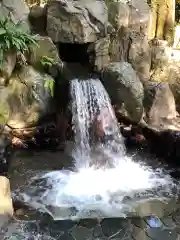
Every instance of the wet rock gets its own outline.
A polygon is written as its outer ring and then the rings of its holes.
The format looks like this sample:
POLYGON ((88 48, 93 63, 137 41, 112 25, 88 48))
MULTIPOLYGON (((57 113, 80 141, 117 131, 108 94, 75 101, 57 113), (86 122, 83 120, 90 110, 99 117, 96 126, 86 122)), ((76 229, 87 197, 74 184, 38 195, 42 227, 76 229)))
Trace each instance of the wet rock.
POLYGON ((3 17, 7 17, 10 15, 14 23, 17 24, 17 23, 21 24, 22 28, 28 31, 29 31, 29 23, 28 19, 29 9, 25 1, 21 0, 15 0, 17 1, 11 0, 2 0, 0 3, 0 16, 3 17))
POLYGON ((19 70, 13 74, 9 80, 9 84, 5 87, 0 89, 1 93, 0 96, 1 100, 0 109, 0 114, 2 117, 2 121, 12 128, 23 128, 32 126, 36 126, 39 121, 45 116, 53 112, 53 108, 49 106, 52 100, 50 90, 44 86, 47 79, 54 80, 46 74, 42 74, 37 71, 32 67, 28 66, 24 66, 19 70))
POLYGON ((10 164, 11 157, 12 151, 11 142, 11 138, 10 134, 4 133, 6 132, 1 132, 0 139, 0 176, 7 176, 8 174, 8 172, 10 164))
POLYGON ((180 146, 180 132, 175 130, 167 129, 168 130, 157 131, 157 129, 154 129, 146 127, 142 129, 143 133, 146 138, 148 142, 148 148, 152 151, 150 152, 155 153, 155 155, 164 159, 169 163, 176 166, 179 165, 180 151, 179 152, 180 146))
POLYGON ((34 32, 39 34, 44 35, 46 34, 46 17, 47 11, 46 6, 34 6, 32 7, 31 7, 29 15, 29 20, 31 24, 31 27, 34 32))
POLYGON ((73 239, 77 239, 82 240, 92 238, 93 234, 93 229, 89 229, 85 227, 80 226, 76 226, 72 231, 71 234, 73 238, 73 239))
POLYGON ((82 0, 74 1, 69 1, 65 2, 61 0, 54 1, 49 1, 47 5, 47 30, 48 36, 50 36, 54 42, 58 42, 73 43, 77 42, 82 44, 84 43, 93 42, 107 35, 108 17, 108 11, 104 1, 95 1, 97 0, 89 1, 80 1, 82 0))
POLYGON ((12 216, 13 214, 13 208, 11 196, 10 184, 9 179, 5 178, 7 177, 1 176, 0 177, 0 215, 5 215, 5 216, 7 215, 12 216))
POLYGON ((127 117, 132 121, 134 122, 138 122, 142 119, 143 113, 143 103, 144 91, 143 86, 136 73, 129 63, 125 62, 116 62, 110 64, 105 68, 104 69, 102 73, 102 81, 114 104, 118 105, 120 110, 121 114, 127 117))

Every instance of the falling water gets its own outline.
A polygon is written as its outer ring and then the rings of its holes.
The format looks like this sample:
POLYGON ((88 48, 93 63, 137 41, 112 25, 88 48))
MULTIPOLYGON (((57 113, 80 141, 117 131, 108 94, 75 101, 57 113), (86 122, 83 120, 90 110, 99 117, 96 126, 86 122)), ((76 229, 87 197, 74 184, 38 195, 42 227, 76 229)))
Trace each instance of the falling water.
POLYGON ((66 170, 52 171, 35 177, 29 185, 24 191, 19 193, 20 199, 35 208, 49 213, 55 219, 75 219, 91 217, 115 217, 126 216, 127 213, 134 212, 135 203, 138 204, 139 200, 153 198, 163 199, 174 194, 175 185, 169 175, 163 173, 161 169, 154 170, 141 162, 135 162, 132 158, 127 156, 122 136, 119 130, 117 121, 107 93, 100 81, 97 79, 92 79, 81 81, 74 79, 71 83, 72 109, 75 135, 75 145, 72 154, 74 161, 74 171, 66 170))
POLYGON ((100 166, 108 166, 112 165, 116 166, 118 164, 115 162, 116 158, 109 159, 108 154, 118 154, 119 158, 125 156, 125 148, 124 144, 123 139, 120 133, 117 120, 114 113, 109 97, 102 84, 98 79, 91 79, 84 81, 80 81, 76 80, 72 81, 71 88, 72 103, 73 121, 74 128, 75 134, 75 149, 73 153, 75 160, 75 165, 78 170, 82 168, 88 168, 91 166, 97 167, 100 166), (101 158, 100 160, 99 155, 101 158))

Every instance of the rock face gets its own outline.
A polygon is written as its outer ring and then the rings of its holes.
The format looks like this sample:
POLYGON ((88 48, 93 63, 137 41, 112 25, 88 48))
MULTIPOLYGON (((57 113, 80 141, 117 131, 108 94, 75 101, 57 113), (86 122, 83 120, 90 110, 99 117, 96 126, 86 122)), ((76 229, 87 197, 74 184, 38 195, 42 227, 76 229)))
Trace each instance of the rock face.
POLYGON ((152 12, 150 37, 153 38, 155 37, 160 39, 164 39, 171 43, 173 42, 173 37, 175 18, 175 1, 169 0, 163 1, 165 0, 160 0, 158 1, 152 1, 151 4, 152 12))
POLYGON ((84 0, 72 1, 54 0, 48 2, 47 7, 47 30, 48 36, 50 36, 54 42, 71 43, 76 43, 76 42, 81 44, 95 41, 107 35, 108 25, 108 12, 106 4, 102 1, 93 0, 83 1, 84 0))
POLYGON ((164 40, 154 39, 151 42, 150 40, 151 52, 151 68, 152 70, 157 69, 159 69, 165 65, 168 64, 171 48, 169 47, 168 46, 168 42, 164 40))
POLYGON ((41 60, 42 62, 44 57, 46 61, 49 59, 50 63, 51 64, 46 67, 47 72, 50 73, 51 76, 56 77, 57 77, 58 73, 58 71, 60 71, 63 65, 62 61, 60 60, 58 52, 56 47, 50 37, 44 36, 38 36, 37 39, 38 46, 36 47, 31 48, 31 49, 29 57, 29 64, 33 66, 38 69, 38 68, 42 68, 41 60))
POLYGON ((162 131, 168 129, 172 129, 177 130, 178 125, 175 128, 176 117, 177 117, 175 101, 174 97, 169 87, 169 83, 161 83, 157 85, 156 84, 155 94, 151 108, 148 114, 148 123, 151 127, 162 131))
POLYGON ((109 48, 110 60, 113 61, 121 61, 130 62, 135 70, 136 70, 141 80, 145 81, 149 80, 150 74, 151 58, 151 54, 149 45, 148 40, 148 36, 150 17, 150 9, 146 1, 145 0, 141 1, 132 1, 128 2, 114 1, 108 1, 108 5, 109 19, 110 22, 117 31, 111 35, 111 39, 109 48))
POLYGON ((14 22, 15 23, 21 23, 21 25, 24 29, 29 30, 29 24, 28 19, 29 9, 25 2, 22 0, 15 0, 17 1, 11 0, 4 0, 0 1, 0 16, 3 17, 7 17, 9 14, 14 22))
POLYGON ((4 83, 11 75, 15 67, 16 63, 16 52, 12 51, 10 51, 5 54, 4 59, 2 65, 2 70, 1 68, 0 73, 1 83, 4 83))
POLYGON ((31 7, 29 15, 29 20, 31 24, 33 32, 43 35, 46 35, 46 12, 47 14, 46 10, 47 10, 45 6, 44 7, 38 6, 34 6, 32 7, 31 7))
POLYGON ((174 61, 170 61, 169 54, 168 39, 164 40, 162 36, 162 26, 167 39, 174 16, 169 12, 173 8, 171 0, 167 0, 167 7, 163 2, 162 7, 157 6, 153 1, 151 9, 160 11, 158 13, 152 12, 146 0, 137 1, 137 0, 126 1, 106 0, 79 0, 75 1, 53 0, 48 1, 45 7, 37 6, 32 7, 30 13, 23 0, 11 1, 13 0, 6 0, 0 2, 0 11, 6 16, 6 12, 12 13, 14 21, 21 21, 28 24, 28 13, 32 26, 32 30, 42 35, 38 37, 39 47, 32 48, 27 62, 32 66, 23 66, 20 70, 15 71, 16 60, 14 56, 11 52, 7 54, 4 62, 4 66, 0 76, 0 81, 8 84, 0 90, 0 116, 11 128, 19 128, 35 126, 40 119, 47 114, 51 114, 54 110, 50 108, 50 91, 44 87, 45 79, 47 78, 53 81, 52 77, 57 79, 67 79, 67 83, 75 71, 79 73, 79 69, 74 69, 72 74, 63 64, 59 56, 60 50, 65 46, 82 46, 84 52, 88 52, 89 60, 93 66, 88 68, 98 71, 101 75, 102 81, 108 92, 114 104, 119 107, 120 112, 132 121, 137 123, 141 121, 144 113, 144 107, 148 116, 147 120, 150 124, 160 126, 162 121, 167 113, 161 105, 165 103, 166 107, 171 113, 176 112, 172 94, 173 93, 177 107, 180 111, 179 80, 179 63, 174 61), (149 94, 146 87, 149 82, 164 82, 168 82, 167 86, 163 84, 158 90, 154 92, 154 97, 151 104, 147 106, 144 102, 144 87, 146 91, 145 95, 149 94), (45 56, 53 61, 53 67, 45 70, 51 77, 40 72, 38 65, 45 56), (153 29, 158 20, 163 20, 157 28, 157 35, 162 39, 149 41, 155 34, 153 29), (165 8, 165 15, 170 25, 166 25, 166 19, 160 19, 159 13, 165 8), (159 101, 166 95, 166 101, 161 102, 159 101), (152 15, 157 18, 152 20, 152 15), (148 35, 150 29, 152 34, 148 35), (171 109, 167 107, 171 105, 171 109))
POLYGON ((123 115, 123 107, 125 111, 124 114, 134 122, 138 122, 142 119, 143 113, 143 103, 144 91, 143 86, 136 73, 129 63, 125 62, 114 62, 116 63, 111 63, 103 70, 102 75, 102 81, 108 92, 111 98, 113 103, 117 105, 119 105, 123 115))
POLYGON ((131 32, 131 44, 129 48, 128 61, 137 72, 138 75, 142 82, 147 82, 150 78, 151 57, 151 50, 149 45, 147 36, 143 33, 136 34, 136 33, 131 32))
POLYGON ((11 143, 12 137, 8 135, 10 134, 5 133, 5 129, 2 129, 0 137, 0 176, 6 176, 7 178, 8 174, 8 169, 10 165, 11 157, 12 147, 11 143))
POLYGON ((0 96, 1 100, 1 104, 0 113, 4 117, 5 121, 10 127, 15 128, 22 128, 27 127, 36 126, 39 120, 49 113, 52 113, 53 109, 50 107, 50 103, 51 97, 49 88, 45 88, 45 83, 46 79, 54 81, 51 77, 45 74, 41 74, 32 67, 28 66, 23 66, 18 72, 13 74, 9 80, 9 84, 5 87, 1 89, 1 93, 0 96))
POLYGON ((152 66, 153 68, 151 72, 151 77, 150 81, 154 82, 161 83, 165 82, 169 84, 171 90, 175 98, 176 105, 178 113, 180 110, 180 60, 180 51, 178 50, 173 50, 167 46, 167 42, 158 41, 158 42, 157 46, 153 45, 152 50, 152 66))
POLYGON ((110 38, 108 35, 107 37, 100 39, 91 44, 88 50, 89 50, 90 57, 91 59, 89 60, 93 63, 94 67, 94 70, 99 71, 101 71, 105 65, 106 66, 109 63, 110 59, 109 54, 109 50, 110 38))
POLYGON ((0 176, 0 187, 1 185, 0 190, 0 216, 3 216, 5 219, 7 215, 12 216, 14 211, 13 210, 13 206, 11 196, 10 185, 9 181, 6 177, 0 176))
POLYGON ((57 63, 61 63, 57 49, 50 37, 44 36, 38 36, 37 39, 38 46, 36 48, 36 46, 31 49, 30 54, 29 62, 31 65, 35 65, 41 61, 43 57, 45 57, 50 58, 53 62, 57 63))

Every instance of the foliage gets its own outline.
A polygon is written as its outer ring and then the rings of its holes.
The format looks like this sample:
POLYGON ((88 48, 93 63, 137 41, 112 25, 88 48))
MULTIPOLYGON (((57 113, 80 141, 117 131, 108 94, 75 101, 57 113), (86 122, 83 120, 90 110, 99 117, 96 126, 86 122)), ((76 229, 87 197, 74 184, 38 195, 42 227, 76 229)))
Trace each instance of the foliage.
POLYGON ((26 32, 21 28, 20 24, 16 24, 12 21, 10 17, 6 17, 8 18, 0 19, 0 68, 2 67, 4 56, 4 54, 10 50, 15 51, 18 53, 24 54, 25 52, 29 51, 30 46, 34 45, 38 45, 35 37, 26 32))
POLYGON ((41 65, 44 67, 51 67, 54 63, 54 59, 47 56, 43 56, 40 60, 41 65))
POLYGON ((44 87, 49 89, 52 97, 54 96, 54 85, 55 81, 53 79, 47 78, 46 77, 44 87))
MULTIPOLYGON (((43 68, 45 68, 52 67, 54 63, 54 59, 47 56, 42 56, 40 60, 40 63, 43 68)), ((46 78, 45 81, 44 87, 49 89, 52 97, 54 96, 54 80, 49 78, 46 78)))

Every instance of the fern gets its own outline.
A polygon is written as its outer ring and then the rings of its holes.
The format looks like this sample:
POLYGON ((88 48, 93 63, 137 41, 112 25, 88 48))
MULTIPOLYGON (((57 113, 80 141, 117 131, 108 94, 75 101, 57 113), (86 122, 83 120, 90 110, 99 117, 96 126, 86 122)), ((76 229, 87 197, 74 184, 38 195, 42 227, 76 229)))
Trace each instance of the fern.
POLYGON ((47 56, 43 56, 40 61, 41 65, 44 67, 51 67, 54 63, 54 59, 47 56))
POLYGON ((49 89, 51 94, 51 97, 54 97, 54 80, 52 79, 46 78, 45 81, 44 87, 49 89))
POLYGON ((23 30, 20 25, 21 24, 16 24, 12 21, 10 17, 6 17, 8 18, 1 18, 0 21, 0 68, 2 68, 3 61, 4 57, 4 54, 10 50, 13 50, 17 52, 18 53, 19 52, 23 54, 28 51, 29 51, 30 47, 30 46, 34 45, 38 46, 36 39, 36 37, 31 35, 23 30))

